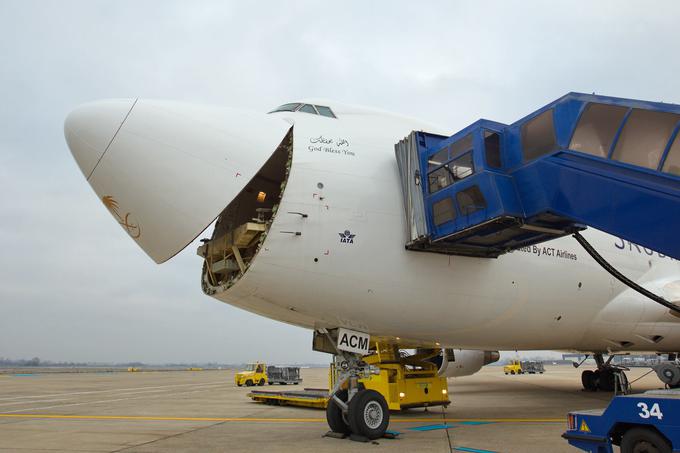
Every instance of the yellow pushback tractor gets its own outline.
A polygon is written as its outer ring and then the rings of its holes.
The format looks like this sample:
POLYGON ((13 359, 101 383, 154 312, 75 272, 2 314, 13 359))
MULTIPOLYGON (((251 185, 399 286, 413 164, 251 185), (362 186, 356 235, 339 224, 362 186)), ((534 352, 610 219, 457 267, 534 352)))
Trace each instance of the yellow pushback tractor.
MULTIPOLYGON (((439 355, 440 351, 431 349, 419 350, 410 355, 399 349, 398 345, 391 344, 373 343, 370 354, 362 358, 370 373, 358 381, 365 389, 377 391, 384 397, 390 410, 400 410, 410 408, 434 406, 448 406, 450 402, 448 395, 448 386, 446 377, 437 375, 439 367, 434 359, 439 355)), ((300 391, 267 391, 253 390, 248 394, 253 400, 270 404, 325 408, 328 404, 329 390, 307 388, 300 391)), ((343 364, 336 359, 329 367, 329 389, 335 388, 343 364)))
POLYGON ((266 364, 258 362, 247 365, 245 370, 235 373, 234 378, 235 384, 240 387, 244 385, 249 386, 257 385, 261 386, 267 383, 266 364))

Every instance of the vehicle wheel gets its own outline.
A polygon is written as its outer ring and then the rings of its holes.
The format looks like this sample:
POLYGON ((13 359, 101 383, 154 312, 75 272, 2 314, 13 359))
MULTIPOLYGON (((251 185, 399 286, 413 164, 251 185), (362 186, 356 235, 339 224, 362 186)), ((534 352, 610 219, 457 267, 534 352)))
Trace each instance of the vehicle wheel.
POLYGON ((508 373, 506 372, 503 374, 508 375, 508 373))
POLYGON ((657 432, 647 428, 632 428, 625 432, 620 445, 621 453, 671 453, 671 446, 665 438, 657 432))
POLYGON ((243 385, 240 383, 238 383, 237 386, 240 387, 243 385))
POLYGON ((509 372, 511 373, 509 374, 514 375, 515 373, 515 371, 513 370, 509 372))
POLYGON ((598 389, 602 391, 609 392, 613 392, 615 385, 615 378, 613 370, 609 369, 603 369, 599 374, 599 379, 597 385, 598 389))
POLYGON ((245 384, 247 387, 253 386, 253 381, 249 379, 249 380, 246 381, 245 384))
POLYGON ((581 377, 582 383, 584 390, 589 391, 596 391, 598 387, 597 381, 599 376, 596 375, 596 371, 590 370, 583 370, 581 377))
POLYGON ((387 429, 389 422, 389 410, 385 399, 379 392, 372 390, 360 390, 352 399, 349 404, 348 416, 350 429, 353 433, 364 436, 371 440, 381 438, 387 429))
POLYGON ((294 385, 298 385, 300 383, 298 382, 294 382, 294 385))
POLYGON ((274 383, 270 381, 269 380, 268 385, 273 385, 274 383))
POLYGON ((264 379, 260 379, 260 381, 258 383, 259 386, 263 386, 265 384, 265 380, 264 379))
POLYGON ((279 382, 280 385, 286 385, 286 382, 279 382))
MULTIPOLYGON (((343 418, 341 409, 331 397, 328 402, 326 410, 326 415, 328 424, 331 430, 334 432, 346 434, 350 434, 350 428, 343 418)), ((348 390, 339 390, 334 394, 337 396, 343 401, 347 402, 348 390)))

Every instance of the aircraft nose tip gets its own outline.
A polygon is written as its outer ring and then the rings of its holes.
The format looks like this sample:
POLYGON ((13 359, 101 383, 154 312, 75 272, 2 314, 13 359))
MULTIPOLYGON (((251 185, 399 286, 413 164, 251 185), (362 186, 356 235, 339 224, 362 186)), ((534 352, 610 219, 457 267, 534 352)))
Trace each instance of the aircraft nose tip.
POLYGON ((84 175, 88 179, 135 104, 135 99, 114 99, 94 102, 81 105, 72 111, 67 117, 64 124, 64 134, 69 148, 84 175))

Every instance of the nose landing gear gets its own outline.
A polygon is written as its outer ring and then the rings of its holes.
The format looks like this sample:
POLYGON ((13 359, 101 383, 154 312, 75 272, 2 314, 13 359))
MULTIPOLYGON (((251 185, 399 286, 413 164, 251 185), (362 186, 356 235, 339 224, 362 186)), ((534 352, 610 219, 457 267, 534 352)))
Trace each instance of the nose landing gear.
POLYGON ((366 388, 359 382, 359 378, 368 375, 368 365, 361 360, 361 355, 342 351, 338 351, 336 358, 339 370, 338 379, 328 403, 326 413, 328 425, 332 429, 330 434, 334 437, 349 435, 351 439, 361 441, 377 439, 383 437, 388 427, 390 414, 386 400, 379 392, 366 388))

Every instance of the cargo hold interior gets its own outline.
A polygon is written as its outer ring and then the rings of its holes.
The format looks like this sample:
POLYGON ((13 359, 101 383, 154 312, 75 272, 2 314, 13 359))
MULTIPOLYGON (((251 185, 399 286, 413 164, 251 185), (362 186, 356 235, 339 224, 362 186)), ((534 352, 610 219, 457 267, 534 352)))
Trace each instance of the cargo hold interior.
POLYGON ((198 248, 197 255, 204 257, 204 262, 201 281, 203 290, 206 294, 211 295, 229 288, 244 275, 263 244, 275 216, 286 185, 292 161, 293 134, 292 128, 265 164, 239 194, 218 216, 211 238, 198 248))

